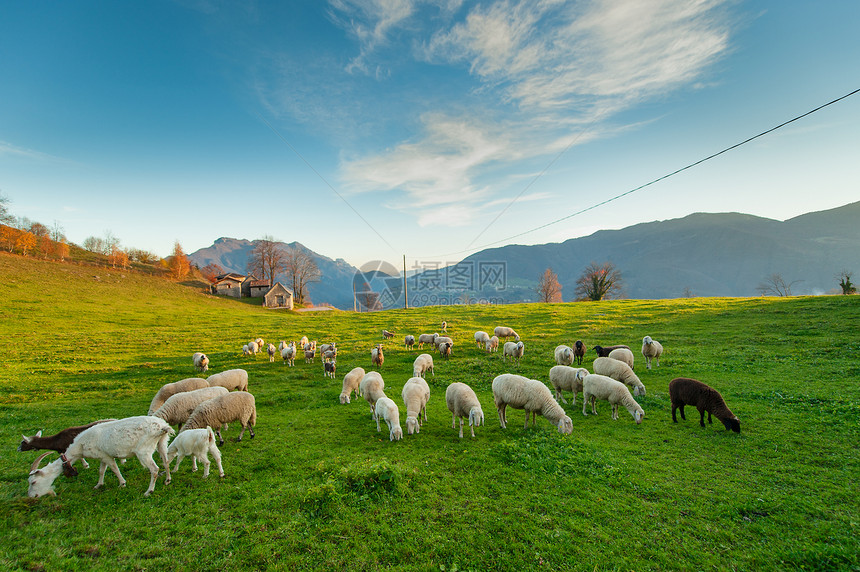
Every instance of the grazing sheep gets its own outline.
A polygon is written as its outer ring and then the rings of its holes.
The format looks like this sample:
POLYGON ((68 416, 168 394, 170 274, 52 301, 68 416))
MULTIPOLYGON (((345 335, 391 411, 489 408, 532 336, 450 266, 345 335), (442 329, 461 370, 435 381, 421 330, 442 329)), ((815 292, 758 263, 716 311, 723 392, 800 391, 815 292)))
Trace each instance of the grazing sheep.
POLYGON ((420 377, 412 377, 407 381, 402 390, 401 395, 407 410, 406 422, 407 428, 407 434, 419 433, 421 422, 420 418, 423 411, 424 423, 427 420, 426 405, 429 400, 430 394, 430 390, 426 381, 420 377))
POLYGON ((337 348, 327 349, 323 354, 322 353, 324 361, 335 361, 337 356, 337 348))
POLYGON ((336 372, 336 361, 324 361, 324 376, 334 379, 336 372))
POLYGON ((331 351, 335 352, 335 356, 337 351, 337 346, 335 342, 329 343, 321 344, 318 349, 321 354, 325 354, 325 352, 331 351))
POLYGON ((296 343, 292 342, 282 349, 280 353, 284 363, 290 366, 294 366, 294 362, 296 354, 296 349, 295 344, 296 343))
POLYGON ((316 351, 317 342, 318 341, 314 340, 303 345, 303 350, 307 352, 308 351, 316 351))
POLYGON ((223 470, 221 455, 215 440, 215 435, 211 427, 193 429, 182 432, 173 439, 167 450, 167 461, 168 465, 176 456, 177 460, 173 469, 175 473, 184 457, 192 456, 192 471, 197 471, 197 460, 201 462, 204 467, 203 478, 208 477, 211 464, 207 455, 212 454, 219 472, 219 476, 223 478, 225 474, 223 470))
POLYGON ((384 362, 383 345, 379 344, 371 350, 371 360, 373 366, 381 367, 384 362))
POLYGON ((207 378, 208 385, 212 387, 218 386, 227 388, 230 391, 235 390, 248 392, 248 374, 246 370, 242 369, 232 369, 216 374, 212 375, 207 378))
POLYGON ((372 371, 365 374, 360 383, 360 393, 369 404, 371 412, 373 418, 375 418, 375 407, 376 403, 381 397, 385 397, 384 388, 385 385, 382 377, 378 372, 372 371))
POLYGON ((375 408, 375 418, 377 426, 377 432, 381 431, 380 422, 380 418, 384 419, 389 428, 389 433, 390 441, 400 440, 403 434, 399 419, 399 410, 395 402, 387 397, 383 396, 376 401, 375 408))
POLYGON ((194 410, 199 404, 224 394, 228 393, 229 389, 219 386, 214 386, 176 394, 167 399, 163 405, 151 415, 161 418, 171 425, 177 425, 180 429, 182 424, 186 422, 194 410))
POLYGON ((489 341, 490 337, 488 333, 484 331, 475 331, 474 338, 478 349, 484 348, 489 341))
POLYGON ((209 362, 209 358, 204 354, 200 352, 195 352, 192 357, 192 362, 195 368, 200 372, 204 372, 208 370, 209 362))
POLYGON ((262 351, 263 348, 265 344, 263 339, 259 337, 254 340, 254 343, 256 343, 259 350, 262 351))
MULTIPOLYGON (((34 435, 30 437, 22 435, 22 441, 16 450, 20 452, 34 450, 49 450, 54 451, 60 454, 64 454, 73 441, 76 436, 85 430, 95 425, 108 421, 115 421, 115 419, 103 419, 81 426, 75 426, 64 429, 53 435, 43 438, 41 429, 34 435)), ((82 457, 81 462, 85 468, 89 468, 88 463, 82 457)), ((66 476, 74 476, 72 471, 65 470, 66 476)), ((63 469, 67 469, 65 465, 63 469)))
POLYGON ((275 357, 276 351, 276 347, 273 343, 268 343, 266 347, 267 354, 269 358, 270 363, 275 361, 275 357))
POLYGON ((382 332, 383 339, 391 339, 394 337, 395 333, 396 332, 392 332, 385 329, 383 329, 382 332))
POLYGON ((447 333, 447 323, 446 321, 442 321, 441 326, 441 331, 447 333))
POLYGON ((447 359, 451 356, 453 345, 453 343, 449 342, 443 342, 438 348, 439 353, 443 358, 447 359))
POLYGON ((582 366, 582 361, 585 355, 587 348, 585 344, 581 340, 577 340, 574 345, 574 353, 576 360, 577 365, 582 366))
POLYGON ((608 400, 612 407, 612 420, 618 420, 618 405, 623 405, 630 413, 637 424, 641 424, 645 413, 624 384, 609 377, 597 374, 588 374, 583 381, 583 415, 587 416, 587 405, 592 404, 592 411, 596 416, 596 399, 608 400))
POLYGON ((447 343, 451 344, 453 347, 453 339, 449 337, 445 336, 437 336, 434 341, 434 345, 436 346, 437 350, 442 344, 447 343))
POLYGON ((341 404, 349 404, 351 401, 351 396, 354 391, 357 398, 359 391, 360 382, 366 373, 364 369, 360 367, 356 367, 349 372, 344 377, 342 391, 339 397, 341 404))
POLYGON ((573 393, 572 405, 576 405, 576 394, 582 391, 582 383, 586 375, 590 374, 586 368, 576 368, 560 365, 552 367, 549 372, 550 381, 555 391, 555 399, 566 404, 567 402, 563 397, 562 391, 567 390, 573 393))
POLYGON ((306 336, 302 336, 299 341, 299 347, 303 348, 304 350, 304 346, 309 343, 308 337, 306 336))
POLYGON ((628 349, 624 348, 618 348, 613 350, 609 353, 607 357, 613 359, 620 361, 626 364, 632 370, 634 367, 634 355, 632 351, 628 349))
POLYGON ((429 354, 424 353, 419 355, 413 362, 413 376, 424 378, 427 371, 430 371, 435 378, 434 366, 432 356, 429 354))
MULTIPOLYGON (((315 361, 315 357, 316 353, 315 349, 306 349, 304 350, 305 362, 308 363, 314 363, 315 361)), ((306 347, 310 347, 310 344, 307 344, 306 347)))
POLYGON ((147 414, 152 415, 158 408, 162 406, 169 397, 176 394, 202 388, 209 387, 209 384, 206 379, 198 378, 188 378, 179 381, 163 385, 156 394, 151 403, 147 414))
POLYGON ((458 417, 460 421, 459 439, 463 437, 463 418, 467 416, 472 437, 475 438, 474 429, 475 426, 479 426, 484 424, 484 415, 479 401, 474 391, 471 387, 463 383, 456 382, 449 385, 446 391, 446 403, 449 409, 452 413, 452 429, 456 428, 456 421, 458 417))
POLYGON ((519 362, 524 353, 524 344, 521 340, 517 342, 506 342, 503 349, 503 360, 507 361, 506 360, 509 355, 516 362, 517 366, 519 366, 519 362))
POLYGON ((608 346, 604 347, 599 345, 595 345, 593 349, 594 349, 598 356, 599 357, 608 357, 609 353, 614 350, 619 348, 630 349, 629 346, 623 345, 616 345, 608 346))
POLYGON ((564 345, 560 345, 555 348, 554 353, 555 360, 558 365, 563 365, 568 366, 572 365, 575 355, 574 357, 573 349, 568 346, 564 345))
POLYGON ((656 360, 656 364, 659 368, 659 361, 664 347, 658 342, 649 336, 645 336, 643 339, 642 349, 641 351, 646 360, 646 368, 650 370, 651 368, 651 362, 652 358, 656 360))
POLYGON ((504 338, 506 341, 508 337, 514 337, 516 342, 520 340, 519 336, 512 328, 500 326, 494 329, 494 335, 500 339, 504 338))
POLYGON ((728 430, 740 433, 740 421, 728 408, 720 393, 702 382, 691 378, 675 378, 669 384, 669 391, 672 407, 672 414, 673 422, 677 423, 676 414, 676 409, 680 409, 682 419, 686 420, 684 409, 685 405, 690 405, 696 407, 700 414, 700 424, 704 429, 704 413, 708 412, 708 423, 712 423, 712 415, 717 417, 728 430))
POLYGON ((642 396, 646 395, 646 390, 640 379, 626 363, 609 357, 599 357, 594 360, 593 365, 593 369, 594 373, 610 377, 627 385, 633 390, 633 395, 642 396))
POLYGON ((419 349, 422 349, 424 344, 435 344, 435 339, 440 336, 437 332, 433 334, 420 334, 418 338, 418 345, 419 349))
POLYGON ((260 346, 254 341, 247 343, 247 346, 248 350, 247 355, 252 355, 256 356, 257 354, 260 350, 260 346))
POLYGON ((492 386, 494 401, 498 411, 501 427, 506 429, 506 409, 508 405, 517 409, 524 409, 526 413, 525 428, 528 428, 529 414, 532 413, 532 425, 536 423, 535 416, 539 413, 549 420, 563 434, 570 434, 572 430, 572 421, 564 412, 563 408, 555 401, 549 389, 540 381, 513 374, 502 374, 493 379, 492 386))
POLYGON ((485 348, 487 353, 495 352, 498 350, 499 342, 499 338, 494 335, 486 342, 486 346, 485 348))
POLYGON ((413 335, 405 335, 404 340, 405 348, 411 350, 415 344, 415 336, 413 335))
POLYGON ((255 437, 254 429, 257 415, 254 396, 247 392, 231 392, 204 402, 197 406, 181 429, 180 433, 192 429, 199 429, 209 426, 214 428, 219 439, 219 444, 223 447, 224 440, 221 434, 222 425, 236 421, 240 422, 242 427, 237 440, 241 441, 246 429, 250 432, 251 439, 255 437))
POLYGON ((67 465, 71 470, 75 461, 85 458, 100 459, 99 478, 95 488, 99 488, 104 485, 104 475, 109 466, 119 480, 119 486, 124 488, 126 481, 122 476, 116 463, 116 459, 126 459, 136 455, 142 465, 149 470, 151 479, 144 496, 149 496, 154 489, 159 470, 152 458, 153 452, 157 449, 164 465, 166 474, 165 485, 171 482, 169 464, 166 460, 167 456, 167 441, 174 431, 164 420, 150 416, 138 416, 96 424, 78 434, 66 451, 64 455, 42 468, 38 466, 41 461, 50 451, 37 458, 31 467, 28 479, 28 497, 36 497, 47 495, 56 495, 52 484, 63 470, 61 465, 67 465))

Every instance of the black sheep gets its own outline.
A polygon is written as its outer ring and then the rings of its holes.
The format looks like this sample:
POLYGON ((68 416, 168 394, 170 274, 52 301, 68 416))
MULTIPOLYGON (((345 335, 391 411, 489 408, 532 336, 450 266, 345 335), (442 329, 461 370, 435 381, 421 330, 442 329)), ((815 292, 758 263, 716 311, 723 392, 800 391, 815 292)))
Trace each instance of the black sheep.
POLYGON ((583 358, 585 355, 587 348, 585 344, 580 340, 576 340, 574 347, 574 354, 577 365, 581 366, 583 358))
POLYGON ((625 345, 615 345, 604 347, 598 345, 593 347, 599 358, 600 357, 608 357, 610 352, 615 349, 623 348, 630 350, 629 346, 625 345))
POLYGON ((705 428, 704 417, 706 411, 708 415, 708 422, 712 424, 712 415, 717 417, 728 430, 740 433, 740 423, 737 417, 730 411, 720 393, 702 382, 691 378, 675 378, 669 384, 669 392, 671 401, 673 422, 677 423, 676 409, 680 409, 682 419, 686 420, 683 406, 688 405, 696 407, 700 414, 700 426, 705 428))

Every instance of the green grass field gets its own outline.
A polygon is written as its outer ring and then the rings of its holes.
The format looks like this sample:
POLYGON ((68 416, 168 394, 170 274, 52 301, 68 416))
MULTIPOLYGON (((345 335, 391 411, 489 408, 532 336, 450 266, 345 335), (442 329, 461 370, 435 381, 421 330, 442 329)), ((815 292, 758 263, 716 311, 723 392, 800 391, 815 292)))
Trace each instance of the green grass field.
MULTIPOLYGON (((0 570, 260 570, 264 569, 559 570, 860 570, 860 333, 860 297, 640 300, 591 303, 440 307, 358 314, 335 311, 303 314, 270 311, 139 274, 47 262, 0 254, 0 435, 0 570), (192 473, 187 459, 167 487, 160 478, 151 497, 143 497, 150 475, 134 458, 120 468, 129 485, 122 489, 109 471, 104 489, 96 490, 97 464, 74 479, 57 478, 56 497, 27 499, 27 471, 37 452, 16 452, 22 434, 47 433, 100 418, 143 415, 160 385, 195 375, 189 356, 199 350, 211 356, 211 373, 237 367, 247 368, 258 409, 257 438, 237 442, 238 425, 231 425, 222 448, 226 478, 192 473), (649 392, 639 400, 647 415, 639 427, 623 409, 617 422, 610 419, 608 403, 598 403, 598 417, 581 415, 581 399, 565 407, 573 422, 573 435, 563 436, 542 417, 535 428, 523 429, 523 412, 509 409, 508 430, 500 429, 490 387, 493 377, 509 370, 547 382, 554 346, 580 339, 588 345, 627 343, 637 356, 636 370, 649 392), (419 433, 393 443, 375 428, 364 400, 338 404, 342 376, 355 365, 370 370, 370 350, 384 327, 399 334, 385 348, 386 394, 401 405, 400 392, 418 352, 403 349, 401 335, 436 332, 444 318, 457 345, 449 362, 437 358, 426 424, 419 433), (718 421, 703 430, 693 409, 686 422, 672 423, 667 384, 678 376, 696 377, 718 389, 741 422, 742 434, 728 433, 718 421), (273 341, 302 337, 339 343, 337 379, 324 379, 321 363, 286 365, 241 356, 241 346, 256 336, 273 341), (472 385, 482 402, 487 424, 460 441, 444 402, 445 387, 456 380, 472 385), (474 348, 473 331, 508 324, 522 335, 527 350, 519 368, 474 348), (666 347, 660 367, 647 372, 639 350, 643 335, 651 335, 666 347)), ((591 369, 592 350, 583 365, 591 369)))

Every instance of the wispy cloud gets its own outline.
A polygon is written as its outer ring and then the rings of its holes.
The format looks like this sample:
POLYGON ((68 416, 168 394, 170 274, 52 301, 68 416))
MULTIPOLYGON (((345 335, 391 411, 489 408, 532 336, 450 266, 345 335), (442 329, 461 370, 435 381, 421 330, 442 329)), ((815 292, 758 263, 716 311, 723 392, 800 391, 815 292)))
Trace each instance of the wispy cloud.
POLYGON ((63 162, 67 162, 67 160, 42 152, 17 146, 4 141, 0 141, 0 156, 10 156, 14 157, 40 161, 63 162))

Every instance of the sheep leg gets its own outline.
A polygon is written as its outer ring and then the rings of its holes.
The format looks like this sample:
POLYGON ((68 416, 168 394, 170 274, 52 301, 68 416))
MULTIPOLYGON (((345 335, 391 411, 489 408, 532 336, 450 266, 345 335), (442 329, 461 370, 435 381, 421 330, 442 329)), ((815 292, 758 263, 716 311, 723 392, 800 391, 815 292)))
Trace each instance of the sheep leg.
POLYGON ((81 458, 81 461, 84 468, 87 469, 89 468, 89 464, 87 463, 85 459, 81 458))
POLYGON ((380 432, 381 430, 380 424, 378 416, 375 416, 375 419, 377 428, 377 432, 380 432))
POLYGON ((107 468, 110 467, 113 473, 117 476, 119 483, 119 487, 123 487, 127 484, 120 472, 115 459, 110 458, 108 462, 101 461, 99 479, 96 486, 93 488, 98 488, 104 485, 104 475, 107 468))
MULTIPOLYGON (((452 429, 454 429, 456 428, 456 424, 457 416, 455 413, 452 413, 452 429)), ((462 428, 462 418, 460 418, 461 426, 462 428)))
POLYGON ((682 420, 685 420, 686 422, 685 412, 685 408, 684 410, 685 404, 681 404, 679 405, 679 409, 681 416, 682 420))
POLYGON ((503 403, 497 406, 500 423, 501 428, 506 429, 505 414, 506 404, 503 403))
POLYGON ((678 406, 673 404, 672 407, 672 419, 674 423, 677 423, 676 413, 677 407, 678 406))
POLYGON ((708 423, 711 424, 712 424, 712 420, 711 413, 712 412, 708 411, 708 423))
POLYGON ((706 426, 704 420, 705 410, 703 409, 699 409, 700 415, 700 426, 703 428, 707 427, 706 426))
MULTIPOLYGON (((459 433, 459 438, 462 439, 463 435, 463 419, 461 416, 459 419, 460 426, 459 433)), ((452 424, 452 428, 456 428, 453 426, 452 424)))
MULTIPOLYGON (((144 495, 148 497, 154 489, 158 474, 158 467, 151 457, 141 453, 136 453, 137 457, 142 465, 150 471, 151 478, 149 486, 144 495)), ((169 482, 169 467, 166 467, 167 473, 167 478, 166 482, 169 482)))
MULTIPOLYGON (((203 477, 204 478, 208 477, 210 469, 211 464, 208 458, 208 455, 205 454, 198 459, 203 463, 204 468, 203 477)), ((196 463, 197 459, 198 460, 196 455, 192 457, 196 463)))
POLYGON ((222 465, 222 460, 220 452, 216 447, 212 444, 209 449, 209 453, 211 453, 213 458, 214 459, 219 472, 219 475, 222 479, 225 475, 222 465))
POLYGON ((221 431, 220 426, 215 432, 219 440, 219 446, 223 446, 224 444, 224 440, 221 434, 221 431))
POLYGON ((617 404, 613 404, 612 407, 612 419, 614 420, 618 420, 618 416, 617 409, 618 411, 618 406, 617 404))
POLYGON ((589 395, 584 393, 583 400, 583 414, 584 416, 588 416, 587 407, 588 405, 589 395))

